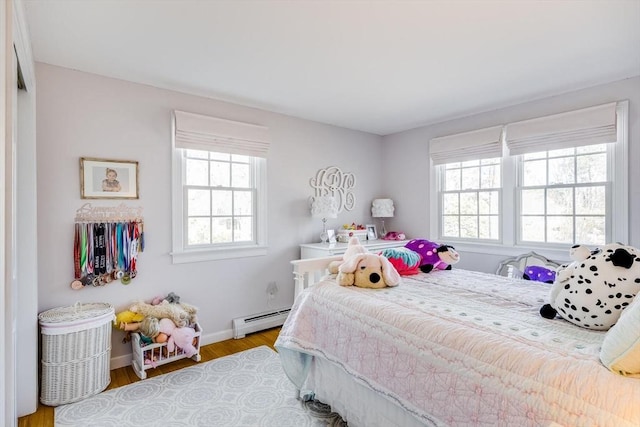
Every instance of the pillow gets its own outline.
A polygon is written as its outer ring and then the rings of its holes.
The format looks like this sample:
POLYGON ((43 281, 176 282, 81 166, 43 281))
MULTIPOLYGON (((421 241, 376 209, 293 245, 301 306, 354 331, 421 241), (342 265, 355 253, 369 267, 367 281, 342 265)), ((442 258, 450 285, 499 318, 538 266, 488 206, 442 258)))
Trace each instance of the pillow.
POLYGON ((614 372, 623 375, 640 379, 640 296, 636 296, 628 307, 623 310, 620 317, 615 325, 605 334, 600 353, 600 358, 603 364, 609 369, 614 372))
POLYGON ((522 278, 526 280, 537 281, 551 284, 555 282, 556 272, 547 268, 540 266, 535 266, 533 265, 525 267, 525 270, 522 276, 522 278))

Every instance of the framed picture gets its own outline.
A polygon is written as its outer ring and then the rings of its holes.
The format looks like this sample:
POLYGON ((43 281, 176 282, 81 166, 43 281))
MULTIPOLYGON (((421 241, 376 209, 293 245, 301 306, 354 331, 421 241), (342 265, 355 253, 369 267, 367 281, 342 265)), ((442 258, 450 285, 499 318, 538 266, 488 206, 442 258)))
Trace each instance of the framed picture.
POLYGON ((332 229, 328 229, 327 231, 328 239, 329 243, 337 243, 335 231, 332 229))
POLYGON ((367 240, 377 240, 377 233, 376 226, 372 224, 368 224, 366 225, 367 235, 367 240))
POLYGON ((100 159, 84 157, 80 159, 80 177, 81 199, 139 199, 138 182, 138 161, 100 159))

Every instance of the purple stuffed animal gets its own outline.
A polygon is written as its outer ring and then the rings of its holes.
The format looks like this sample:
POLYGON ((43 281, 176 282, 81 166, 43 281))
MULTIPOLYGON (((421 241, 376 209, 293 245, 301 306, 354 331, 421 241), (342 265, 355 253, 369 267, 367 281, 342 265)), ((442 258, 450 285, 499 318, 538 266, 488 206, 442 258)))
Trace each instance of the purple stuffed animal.
POLYGON ((555 282, 556 272, 541 266, 527 266, 523 274, 523 279, 528 280, 537 281, 551 284, 555 282))
POLYGON ((404 246, 418 253, 422 258, 420 269, 423 272, 428 273, 435 269, 446 270, 451 270, 453 264, 457 263, 459 260, 459 255, 452 246, 438 243, 423 239, 413 239, 404 246))

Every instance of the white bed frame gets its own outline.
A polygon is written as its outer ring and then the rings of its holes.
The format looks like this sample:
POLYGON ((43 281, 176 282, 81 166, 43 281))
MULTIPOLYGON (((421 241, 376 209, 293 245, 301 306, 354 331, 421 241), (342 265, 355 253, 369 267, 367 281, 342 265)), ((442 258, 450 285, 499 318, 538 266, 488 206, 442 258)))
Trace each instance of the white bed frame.
POLYGON ((336 256, 295 260, 291 261, 293 268, 293 272, 295 285, 294 290, 294 299, 305 289, 320 281, 328 273, 328 266, 331 261, 340 261, 344 258, 341 254, 336 256))

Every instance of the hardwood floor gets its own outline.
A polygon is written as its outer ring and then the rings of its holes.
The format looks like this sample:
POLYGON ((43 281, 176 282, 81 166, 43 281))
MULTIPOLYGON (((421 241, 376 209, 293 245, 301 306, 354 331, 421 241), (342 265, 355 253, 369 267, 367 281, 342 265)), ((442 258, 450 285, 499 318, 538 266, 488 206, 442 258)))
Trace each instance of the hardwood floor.
MULTIPOLYGON (((200 351, 202 358, 200 363, 246 350, 263 345, 268 346, 273 349, 273 345, 279 333, 280 328, 275 328, 248 335, 242 339, 232 339, 200 347, 200 351)), ((37 411, 34 413, 18 419, 18 427, 54 427, 54 407, 46 406, 39 403, 37 411)), ((127 367, 119 368, 111 371, 111 382, 106 390, 124 386, 141 380, 136 375, 131 367, 127 367)), ((193 365, 197 363, 189 359, 182 359, 153 369, 147 370, 147 377, 149 378, 164 374, 172 371, 193 365)))

